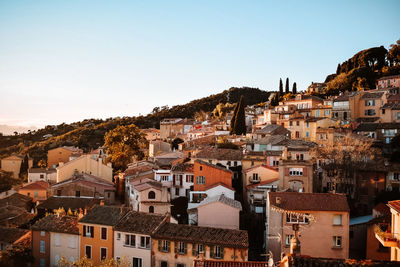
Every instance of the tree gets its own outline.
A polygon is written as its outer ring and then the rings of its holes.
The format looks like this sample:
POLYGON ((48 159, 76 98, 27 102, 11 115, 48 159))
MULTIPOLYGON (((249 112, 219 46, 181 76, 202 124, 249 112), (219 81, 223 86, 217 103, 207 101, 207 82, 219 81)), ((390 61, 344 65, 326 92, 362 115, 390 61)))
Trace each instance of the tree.
POLYGON ((38 166, 40 168, 46 168, 47 167, 47 163, 46 160, 42 159, 40 161, 39 159, 38 166))
POLYGON ((21 183, 21 180, 13 178, 13 174, 12 172, 8 172, 1 170, 0 171, 0 193, 6 191, 10 190, 12 187, 13 186, 21 183))
POLYGON ((246 132, 245 115, 244 99, 242 95, 238 104, 237 115, 236 113, 234 125, 232 133, 238 135, 246 134, 247 130, 246 132))
POLYGON ((235 123, 238 110, 239 106, 239 103, 236 103, 233 113, 233 115, 230 122, 230 134, 233 134, 234 125, 235 123))
POLYGON ((289 78, 286 78, 285 90, 285 94, 288 94, 289 92, 289 78))
POLYGON ((125 170, 128 164, 135 158, 138 160, 144 159, 144 154, 142 150, 147 147, 147 141, 143 132, 134 124, 131 124, 126 126, 119 126, 112 130, 108 131, 105 135, 105 141, 104 145, 108 154, 107 161, 113 164, 114 169, 121 171, 125 170))
POLYGON ((274 93, 274 95, 272 99, 271 100, 271 106, 278 106, 279 104, 279 93, 277 92, 278 93, 274 93))
POLYGON ((340 74, 341 66, 339 62, 338 64, 336 72, 336 75, 339 75, 340 74))
POLYGON ((293 95, 297 94, 297 85, 295 81, 293 84, 292 91, 292 93, 293 95))
POLYGON ((29 166, 29 159, 27 154, 26 153, 20 167, 20 171, 19 175, 21 178, 25 176, 27 176, 27 174, 29 166))
POLYGON ((397 40, 395 44, 391 44, 390 47, 390 49, 387 55, 387 58, 390 64, 390 66, 394 66, 400 64, 400 40, 397 40))
POLYGON ((280 77, 279 90, 279 95, 282 96, 283 94, 283 83, 281 78, 280 77))

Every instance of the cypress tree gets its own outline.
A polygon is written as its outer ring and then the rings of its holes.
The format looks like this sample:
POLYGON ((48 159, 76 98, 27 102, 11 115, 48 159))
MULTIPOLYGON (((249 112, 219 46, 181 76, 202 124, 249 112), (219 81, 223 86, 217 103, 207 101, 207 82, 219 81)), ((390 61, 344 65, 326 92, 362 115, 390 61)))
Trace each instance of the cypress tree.
POLYGON ((239 108, 239 103, 236 103, 233 113, 233 115, 231 119, 230 126, 230 134, 233 134, 234 126, 237 114, 238 106, 239 108))
POLYGON ((293 84, 292 90, 292 94, 297 94, 297 85, 295 81, 293 84))
POLYGON ((279 95, 282 96, 283 94, 283 83, 281 78, 280 77, 279 90, 279 95))
POLYGON ((341 66, 339 62, 338 64, 337 68, 336 73, 338 76, 340 73, 341 66))
POLYGON ((285 94, 288 94, 289 92, 289 78, 286 78, 285 90, 285 94))
POLYGON ((25 156, 22 162, 21 161, 20 172, 19 176, 22 177, 20 178, 24 177, 25 174, 27 174, 29 166, 29 162, 28 164, 29 159, 27 154, 25 154, 25 156))
POLYGON ((271 106, 278 106, 279 104, 279 97, 278 93, 275 93, 274 97, 271 99, 271 106))
POLYGON ((239 135, 246 134, 245 114, 245 109, 243 97, 242 95, 238 104, 237 114, 236 114, 234 126, 233 131, 234 134, 239 135))

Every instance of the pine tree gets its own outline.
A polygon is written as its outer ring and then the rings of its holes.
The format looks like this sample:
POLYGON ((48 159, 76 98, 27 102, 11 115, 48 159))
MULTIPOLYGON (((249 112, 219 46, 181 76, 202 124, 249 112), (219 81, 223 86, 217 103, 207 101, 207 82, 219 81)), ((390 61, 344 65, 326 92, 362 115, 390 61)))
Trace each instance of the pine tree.
POLYGON ((288 94, 289 92, 289 78, 286 78, 285 90, 285 94, 288 94))
POLYGON ((279 90, 279 95, 282 96, 283 96, 283 83, 281 78, 280 77, 279 90))
POLYGON ((233 113, 233 115, 230 122, 230 134, 233 134, 233 131, 236 118, 237 114, 238 106, 239 108, 239 103, 236 103, 233 113))
POLYGON ((293 96, 295 94, 297 94, 297 85, 295 81, 293 84, 292 91, 293 96))
POLYGON ((242 95, 238 104, 237 114, 236 115, 233 131, 234 134, 239 135, 246 134, 245 114, 245 112, 244 99, 242 95))

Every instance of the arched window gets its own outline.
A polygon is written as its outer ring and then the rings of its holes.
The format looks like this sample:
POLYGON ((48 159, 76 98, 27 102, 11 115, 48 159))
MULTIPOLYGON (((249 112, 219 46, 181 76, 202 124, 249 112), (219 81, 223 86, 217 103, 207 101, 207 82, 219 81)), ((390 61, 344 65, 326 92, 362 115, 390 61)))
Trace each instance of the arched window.
POLYGON ((148 194, 148 199, 155 199, 155 192, 154 191, 150 191, 148 194))
POLYGON ((154 213, 154 206, 150 206, 149 209, 149 213, 154 213))

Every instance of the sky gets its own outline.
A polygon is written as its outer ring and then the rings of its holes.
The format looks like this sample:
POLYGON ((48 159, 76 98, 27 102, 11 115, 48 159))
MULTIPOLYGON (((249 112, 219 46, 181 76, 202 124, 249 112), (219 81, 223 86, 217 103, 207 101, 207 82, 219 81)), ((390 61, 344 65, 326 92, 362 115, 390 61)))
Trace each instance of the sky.
POLYGON ((250 86, 269 91, 278 89, 279 79, 289 77, 291 83, 296 82, 298 90, 304 90, 313 82, 322 82, 328 74, 335 72, 338 63, 346 60, 362 49, 383 45, 387 48, 400 38, 400 1, 237 1, 233 0, 225 1, 118 1, 39 1, 0 0, 0 124, 31 126, 42 126, 93 118, 104 118, 147 114, 156 106, 184 104, 192 100, 221 92, 232 87, 250 86))

